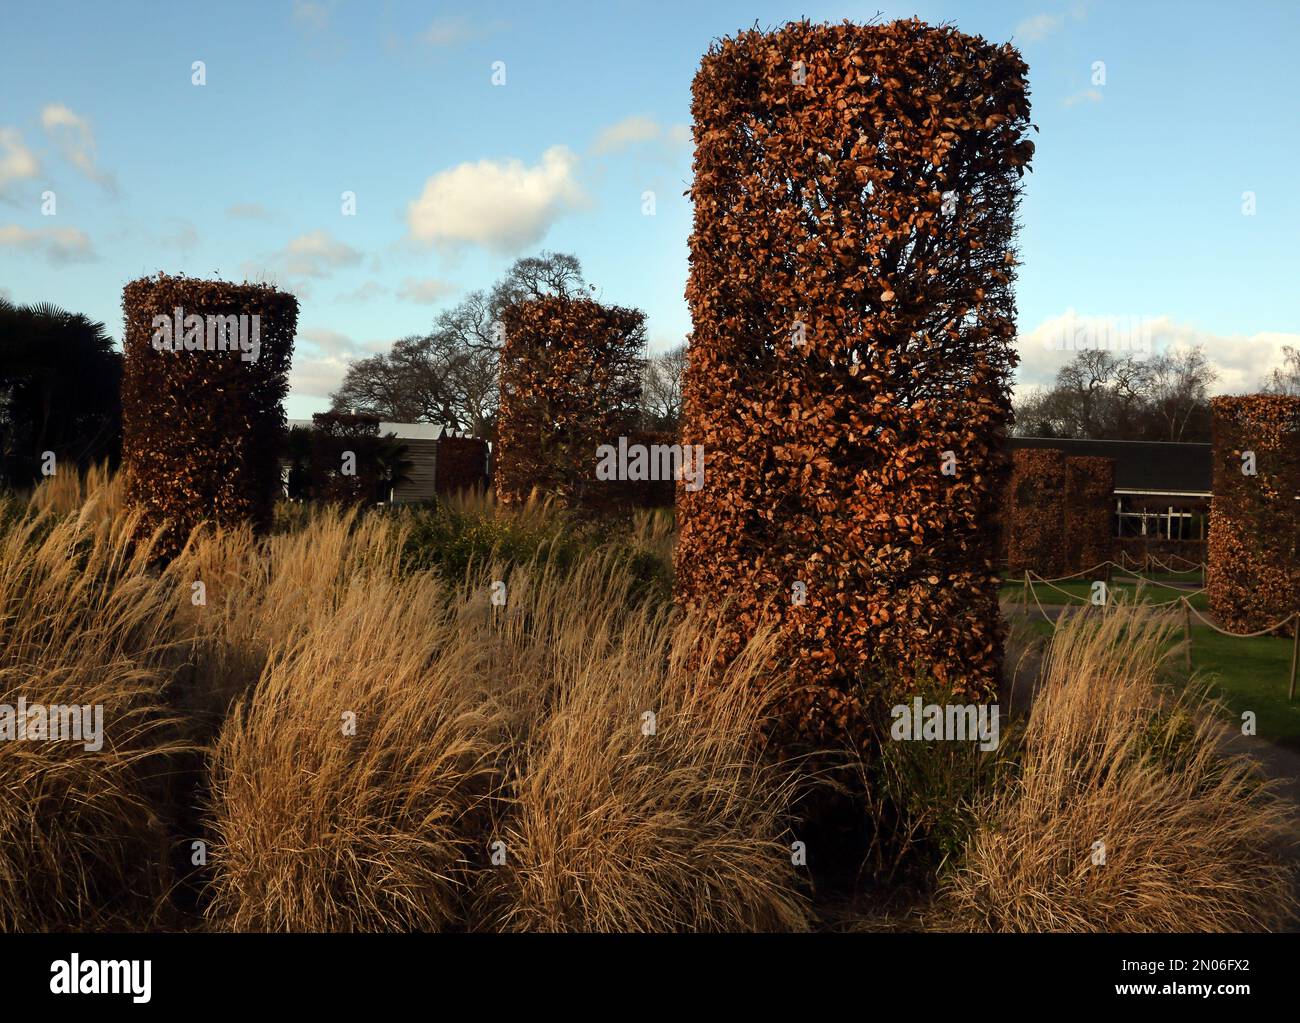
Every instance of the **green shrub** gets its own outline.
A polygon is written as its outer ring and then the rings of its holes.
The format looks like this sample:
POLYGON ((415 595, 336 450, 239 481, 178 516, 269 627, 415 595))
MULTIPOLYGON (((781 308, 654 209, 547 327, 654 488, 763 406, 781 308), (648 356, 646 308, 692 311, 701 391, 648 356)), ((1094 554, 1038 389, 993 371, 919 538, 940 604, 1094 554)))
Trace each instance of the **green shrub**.
POLYGON ((921 679, 892 684, 872 717, 877 726, 877 757, 862 762, 861 771, 870 811, 876 823, 868 864, 879 881, 892 881, 900 875, 927 887, 959 856, 978 823, 978 807, 1015 773, 1018 741, 1006 713, 999 714, 999 743, 996 749, 983 751, 977 741, 937 740, 894 741, 889 733, 894 720, 889 710, 896 705, 909 705, 919 696, 925 705, 970 704, 970 698, 933 680, 921 679))
POLYGON ((655 595, 666 601, 671 597, 671 567, 664 559, 633 544, 629 536, 609 532, 607 524, 578 523, 558 514, 547 516, 480 513, 476 510, 460 511, 440 502, 399 511, 407 530, 403 548, 403 567, 409 571, 428 570, 455 584, 464 580, 473 566, 493 561, 512 567, 540 561, 552 563, 558 571, 567 572, 588 553, 600 547, 609 547, 618 553, 612 565, 630 572, 635 582, 633 595, 655 595))

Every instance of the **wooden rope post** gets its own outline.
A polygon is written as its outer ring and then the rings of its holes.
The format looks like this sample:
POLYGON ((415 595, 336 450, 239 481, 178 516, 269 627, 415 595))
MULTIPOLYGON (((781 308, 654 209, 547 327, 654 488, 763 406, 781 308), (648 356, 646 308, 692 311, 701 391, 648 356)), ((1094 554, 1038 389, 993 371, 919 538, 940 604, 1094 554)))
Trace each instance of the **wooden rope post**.
POLYGON ((1023 578, 1024 582, 1023 595, 1023 602, 1027 614, 1030 594, 1030 579, 1029 572, 1026 568, 1023 578))
POLYGON ((1288 700, 1294 700, 1297 680, 1297 668, 1300 663, 1300 611, 1293 616, 1293 629, 1294 633, 1293 644, 1293 653, 1291 665, 1288 700))
POLYGON ((1189 678, 1193 671, 1192 648, 1192 631, 1190 601, 1185 597, 1181 597, 1181 602, 1183 606, 1185 645, 1185 658, 1186 668, 1189 678))

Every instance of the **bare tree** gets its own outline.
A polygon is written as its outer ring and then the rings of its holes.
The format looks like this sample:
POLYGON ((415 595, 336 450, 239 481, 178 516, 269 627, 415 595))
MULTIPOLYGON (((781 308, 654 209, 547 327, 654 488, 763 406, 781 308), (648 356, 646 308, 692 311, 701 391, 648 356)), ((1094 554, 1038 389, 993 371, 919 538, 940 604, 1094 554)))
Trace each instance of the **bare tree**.
POLYGON ((1209 388, 1217 375, 1200 347, 1148 357, 1120 356, 1100 348, 1081 351, 1059 371, 1053 387, 1029 390, 1016 400, 1014 433, 1023 436, 1135 440, 1206 441, 1210 437, 1209 388))
POLYGON ((484 435, 489 431, 496 407, 495 360, 484 350, 466 347, 442 331, 425 336, 411 336, 396 341, 390 351, 351 364, 341 386, 331 397, 332 410, 372 414, 394 421, 439 423, 452 430, 484 435))
POLYGON ((522 299, 552 296, 563 298, 575 297, 577 292, 591 289, 583 277, 580 261, 572 254, 543 251, 539 256, 519 258, 512 266, 505 279, 494 286, 493 293, 503 305, 522 299))
POLYGON ((519 259, 492 289, 471 291, 460 303, 437 314, 431 333, 406 337, 394 343, 391 351, 349 364, 343 383, 331 397, 332 409, 374 414, 393 421, 427 421, 482 437, 490 436, 498 411, 498 356, 503 338, 499 327, 503 310, 515 301, 552 296, 568 298, 591 287, 584 281, 579 260, 571 254, 544 252, 537 256, 519 259))
POLYGON ((1184 440, 1192 420, 1207 409, 1209 398, 1208 389, 1217 377, 1217 373, 1209 363, 1199 345, 1195 348, 1162 354, 1149 360, 1148 400, 1151 410, 1165 427, 1165 440, 1176 441, 1184 440))
POLYGON ((1135 406, 1140 404, 1147 385, 1146 367, 1131 357, 1118 358, 1104 349, 1090 349, 1079 352, 1073 361, 1059 371, 1055 386, 1064 420, 1072 425, 1071 435, 1090 437, 1113 433, 1123 423, 1129 420, 1135 406))
POLYGON ((666 431, 676 431, 679 425, 682 411, 682 383, 687 357, 687 345, 683 343, 646 360, 642 384, 642 417, 647 429, 666 431))
POLYGON ((1300 396, 1300 348, 1292 346, 1283 346, 1283 364, 1273 370, 1260 389, 1266 393, 1283 395, 1300 396))
POLYGON ((538 256, 521 258, 515 261, 505 276, 490 289, 470 292, 458 305, 439 314, 435 322, 435 329, 448 335, 464 346, 481 348, 499 352, 504 340, 501 334, 501 317, 505 308, 517 302, 544 297, 573 298, 579 293, 594 290, 583 278, 580 261, 571 254, 544 251, 538 256))

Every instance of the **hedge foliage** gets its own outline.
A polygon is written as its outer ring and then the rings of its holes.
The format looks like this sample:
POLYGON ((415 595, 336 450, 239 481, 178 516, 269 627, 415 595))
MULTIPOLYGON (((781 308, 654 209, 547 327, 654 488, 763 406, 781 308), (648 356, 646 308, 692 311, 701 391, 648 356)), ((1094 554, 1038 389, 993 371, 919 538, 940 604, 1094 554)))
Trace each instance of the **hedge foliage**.
POLYGON ((1012 576, 1019 576, 1028 569, 1048 578, 1058 577, 1070 571, 1064 529, 1067 512, 1068 461, 1064 452, 1054 448, 1022 448, 1012 452, 1012 472, 1002 512, 1006 551, 1006 572, 1012 576))
POLYGON ((128 499, 144 509, 144 529, 166 524, 159 551, 174 555, 200 520, 213 520, 228 524, 247 522, 260 531, 269 528, 280 481, 277 441, 286 423, 283 409, 298 313, 298 299, 264 284, 237 284, 161 274, 129 282, 122 291, 125 326, 122 392, 123 453, 128 499), (238 335, 230 321, 208 321, 208 317, 246 317, 248 351, 229 346, 238 335), (160 345, 170 339, 173 349, 155 347, 155 316, 173 323, 169 339, 158 326, 160 345), (200 331, 190 331, 183 318, 199 316, 200 331), (178 337, 173 322, 178 310, 183 330, 178 337), (257 322, 256 346, 251 345, 253 322, 257 322))
MULTIPOLYGON (((632 479, 609 481, 599 484, 600 488, 595 494, 600 498, 599 506, 611 510, 623 510, 641 508, 672 507, 675 502, 676 484, 673 478, 663 478, 637 480, 632 479)), ((675 434, 669 431, 633 430, 626 433, 626 441, 629 446, 642 445, 653 455, 658 447, 677 445, 678 441, 675 434)), ((605 439, 606 444, 617 446, 619 437, 605 439)))
POLYGON ((644 314, 640 310, 602 304, 588 298, 549 296, 513 303, 501 314, 505 336, 500 359, 500 402, 494 476, 498 499, 508 505, 525 501, 534 489, 555 496, 563 506, 579 508, 598 504, 610 496, 595 476, 596 450, 606 439, 628 433, 637 421, 645 341, 644 314))
POLYGON ((439 494, 448 494, 463 490, 483 488, 488 480, 488 448, 486 442, 478 438, 443 436, 437 440, 436 455, 436 489, 439 494))
POLYGON ((1114 558, 1115 516, 1114 499, 1115 459, 1096 456, 1068 456, 1062 537, 1065 547, 1065 560, 1070 572, 1085 571, 1114 558))
POLYGON ((998 677, 1002 652, 989 518, 1001 491, 1000 437, 1009 419, 1008 377, 1014 362, 1013 237, 1021 176, 1032 154, 1025 64, 1013 48, 914 20, 872 26, 791 24, 771 33, 747 31, 713 44, 693 83, 695 217, 687 295, 694 323, 684 390, 683 442, 704 445, 705 485, 696 494, 678 489, 677 597, 681 604, 718 610, 726 658, 769 614, 779 621, 804 688, 795 710, 809 739, 860 734, 858 682, 874 686, 885 663, 976 693, 988 692, 998 677))
POLYGON ((1213 490, 1209 529, 1207 580, 1210 610, 1229 630, 1241 632, 1261 630, 1300 609, 1300 470, 1300 397, 1275 395, 1220 396, 1212 400, 1213 490), (1244 472, 1253 453, 1255 475, 1244 472))

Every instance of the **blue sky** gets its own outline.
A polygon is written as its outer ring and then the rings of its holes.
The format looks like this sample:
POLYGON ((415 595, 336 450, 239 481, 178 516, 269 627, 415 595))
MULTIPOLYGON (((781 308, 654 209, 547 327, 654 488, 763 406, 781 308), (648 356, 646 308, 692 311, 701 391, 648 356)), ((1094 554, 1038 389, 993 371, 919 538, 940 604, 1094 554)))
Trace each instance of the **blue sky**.
POLYGON ((1220 371, 1219 391, 1251 390, 1285 344, 1300 345, 1300 92, 1295 51, 1300 39, 1300 4, 1269 0, 1237 3, 1047 2, 815 3, 800 7, 764 2, 422 3, 268 0, 256 3, 24 3, 0 0, 0 294, 19 302, 51 301, 102 320, 120 340, 122 285, 155 270, 277 282, 300 296, 302 307, 288 413, 299 417, 324 407, 347 362, 428 327, 439 308, 496 279, 515 257, 547 248, 577 253, 604 300, 645 308, 653 348, 669 347, 690 329, 684 297, 690 224, 690 80, 714 37, 806 16, 821 22, 916 16, 1019 45, 1029 64, 1038 149, 1022 208, 1020 310, 1022 385, 1048 380, 1067 355, 1044 344, 1059 328, 1113 316, 1142 317, 1156 348, 1202 343, 1220 371), (193 85, 193 62, 203 60, 207 84, 193 85), (341 211, 344 191, 355 193, 356 215, 341 211), (54 192, 55 215, 41 214, 45 192, 54 192), (491 82, 496 61, 505 64, 505 85, 491 82), (642 214, 646 191, 654 191, 654 216, 642 214), (1244 192, 1254 192, 1255 214, 1243 214, 1244 192), (1093 84, 1096 61, 1105 62, 1105 84, 1093 84))

